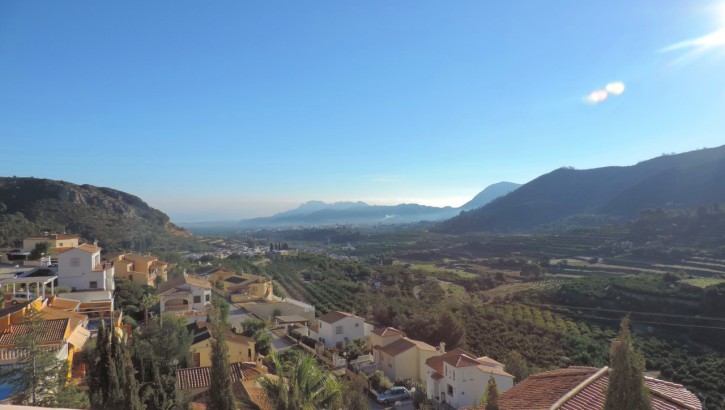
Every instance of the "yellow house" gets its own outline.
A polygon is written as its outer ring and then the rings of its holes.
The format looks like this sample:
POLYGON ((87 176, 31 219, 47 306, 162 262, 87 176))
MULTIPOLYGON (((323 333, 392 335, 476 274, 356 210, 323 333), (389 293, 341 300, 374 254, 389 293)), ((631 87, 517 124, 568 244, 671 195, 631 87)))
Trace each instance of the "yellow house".
POLYGON ((35 248, 36 244, 46 242, 50 244, 51 254, 56 255, 61 251, 79 246, 79 235, 61 234, 52 234, 47 236, 25 238, 23 241, 23 249, 29 251, 35 248))
POLYGON ((409 379, 423 381, 427 380, 427 373, 426 360, 432 357, 441 355, 445 352, 445 348, 443 344, 437 348, 426 343, 405 337, 403 333, 395 329, 389 328, 398 332, 396 332, 384 328, 382 332, 374 333, 376 336, 376 341, 381 341, 387 344, 381 345, 375 345, 373 349, 375 363, 391 380, 400 379, 409 379))
POLYGON ((81 350, 90 336, 90 332, 86 327, 88 320, 88 316, 72 311, 73 301, 63 300, 56 298, 50 301, 55 302, 56 306, 50 305, 48 300, 38 298, 32 301, 13 306, 0 312, 0 366, 14 365, 21 359, 23 354, 21 350, 17 348, 17 337, 30 331, 30 328, 24 317, 30 308, 39 310, 42 319, 40 333, 37 337, 50 349, 56 350, 56 357, 60 360, 67 360, 71 369, 75 352, 81 350))
MULTIPOLYGON (((205 321, 196 321, 187 325, 187 328, 194 338, 191 347, 192 359, 196 367, 202 367, 211 366, 211 345, 212 331, 205 321)), ((254 362, 256 356, 254 339, 241 335, 235 333, 230 330, 226 330, 224 337, 228 350, 228 362, 254 362)))
POLYGON ((146 255, 140 255, 129 253, 116 256, 112 260, 116 277, 129 280, 140 285, 155 286, 156 280, 159 277, 166 281, 168 272, 168 263, 159 261, 157 257, 146 255))

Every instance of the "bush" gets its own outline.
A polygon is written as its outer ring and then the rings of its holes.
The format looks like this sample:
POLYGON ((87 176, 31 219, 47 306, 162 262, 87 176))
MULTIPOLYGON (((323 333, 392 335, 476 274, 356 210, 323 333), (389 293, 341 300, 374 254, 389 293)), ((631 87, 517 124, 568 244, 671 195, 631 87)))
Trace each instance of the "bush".
POLYGON ((377 370, 370 376, 369 381, 372 389, 376 391, 381 392, 387 390, 393 386, 393 384, 390 380, 384 373, 382 370, 377 370))

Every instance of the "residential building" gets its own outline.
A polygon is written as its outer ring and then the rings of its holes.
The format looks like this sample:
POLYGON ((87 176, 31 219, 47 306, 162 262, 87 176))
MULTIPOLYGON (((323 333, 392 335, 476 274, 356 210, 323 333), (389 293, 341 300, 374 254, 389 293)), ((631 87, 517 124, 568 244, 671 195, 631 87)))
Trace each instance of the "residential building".
POLYGON ((159 285, 158 290, 158 294, 160 301, 160 313, 189 314, 206 311, 211 304, 211 285, 205 278, 184 274, 182 277, 170 280, 159 285))
POLYGON ((90 332, 86 327, 88 323, 88 317, 72 310, 74 304, 70 301, 61 300, 56 298, 47 299, 37 298, 35 300, 16 305, 6 309, 0 310, 0 368, 15 366, 23 356, 23 351, 17 347, 17 338, 30 330, 29 326, 25 319, 28 310, 32 308, 38 310, 42 321, 42 332, 37 336, 46 348, 55 352, 58 359, 67 361, 72 369, 74 354, 82 349, 90 336, 90 332), (50 300, 55 300, 55 306, 49 304, 50 300))
POLYGON ((217 268, 202 275, 207 278, 213 284, 215 288, 219 289, 235 303, 241 303, 258 299, 271 299, 273 295, 273 285, 270 279, 262 276, 244 273, 240 274, 224 268, 217 268))
POLYGON ((515 377, 504 371, 504 365, 487 357, 476 358, 473 354, 461 349, 454 350, 427 359, 425 363, 427 375, 426 383, 428 399, 438 403, 444 403, 456 409, 463 407, 474 406, 478 404, 485 395, 489 379, 494 377, 499 392, 504 392, 513 387, 515 377))
MULTIPOLYGON (((275 406, 272 406, 257 381, 260 377, 268 377, 266 368, 262 366, 256 366, 251 363, 237 363, 229 363, 229 370, 233 393, 239 402, 250 401, 261 410, 273 410, 275 406)), ((209 391, 211 384, 211 367, 195 367, 191 368, 178 369, 176 387, 178 397, 185 398, 190 401, 193 409, 204 409, 209 408, 211 391, 209 391)))
POLYGON ((156 257, 148 255, 141 255, 130 253, 124 253, 112 258, 112 262, 115 269, 115 277, 128 280, 141 285, 155 286, 158 280, 163 281, 167 281, 168 268, 168 264, 160 260, 156 257))
POLYGON ((415 340, 400 335, 392 336, 387 340, 394 340, 384 345, 375 345, 373 348, 375 364, 392 380, 399 379, 409 379, 423 381, 427 380, 427 373, 426 360, 432 357, 437 356, 443 353, 445 349, 443 344, 437 348, 430 345, 424 342, 415 340))
POLYGON ((316 323, 309 326, 310 333, 310 337, 323 343, 326 348, 341 347, 356 339, 364 339, 369 337, 373 329, 372 326, 366 323, 363 318, 351 313, 336 311, 332 311, 319 317, 316 323))
POLYGON ((315 307, 306 303, 289 298, 281 299, 274 298, 272 299, 257 299, 245 302, 238 303, 237 305, 259 317, 274 323, 274 317, 282 315, 295 315, 303 317, 311 321, 315 321, 315 307))
POLYGON ((84 243, 73 248, 62 251, 59 256, 58 271, 58 285, 71 288, 73 291, 90 290, 94 291, 101 290, 114 291, 114 268, 112 264, 101 262, 101 248, 91 244, 84 243))
MULTIPOLYGON (((610 368, 606 367, 600 368, 574 366, 540 373, 531 376, 502 394, 499 399, 500 410, 536 410, 540 409, 563 410, 586 409, 602 409, 606 400, 606 393, 608 386, 610 368)), ((696 396, 682 385, 664 381, 649 377, 645 377, 645 385, 651 394, 653 410, 702 410, 702 404, 696 396)))
POLYGON ((51 234, 46 236, 25 238, 23 241, 23 250, 27 251, 31 251, 35 248, 36 244, 46 242, 50 244, 50 252, 53 256, 65 250, 79 246, 79 235, 63 234, 51 234))
POLYGON ((370 341, 372 346, 384 346, 406 336, 406 334, 399 330, 392 327, 386 327, 382 328, 374 329, 371 333, 370 337, 370 341))
MULTIPOLYGON (((197 367, 211 366, 211 340, 213 333, 206 321, 196 321, 187 325, 187 328, 194 338, 191 347, 192 359, 197 367)), ((228 348, 228 362, 254 362, 256 357, 255 346, 255 340, 249 337, 235 333, 230 330, 226 330, 224 334, 225 342, 228 348)))

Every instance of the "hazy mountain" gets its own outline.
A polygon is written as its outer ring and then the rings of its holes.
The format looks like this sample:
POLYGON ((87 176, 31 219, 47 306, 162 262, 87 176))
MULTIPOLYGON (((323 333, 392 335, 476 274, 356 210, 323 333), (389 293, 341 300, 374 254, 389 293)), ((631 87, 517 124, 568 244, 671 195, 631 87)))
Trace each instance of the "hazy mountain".
POLYGON ((362 224, 390 224, 409 223, 423 221, 440 221, 451 217, 457 214, 460 210, 450 207, 441 208, 414 204, 403 204, 392 206, 386 206, 370 205, 363 202, 341 202, 330 204, 318 201, 310 201, 292 210, 279 213, 269 217, 254 218, 240 221, 239 225, 243 227, 273 227, 315 225, 362 224))
POLYGON ((297 215, 307 215, 317 211, 328 210, 344 210, 359 207, 365 207, 370 206, 363 202, 345 202, 327 203, 320 201, 316 201, 308 201, 293 209, 275 214, 273 217, 281 217, 297 215))
POLYGON ((9 246, 21 245, 23 237, 37 236, 44 231, 73 233, 80 235, 84 241, 98 240, 101 246, 109 250, 133 249, 144 250, 181 242, 192 235, 171 223, 168 216, 159 210, 153 208, 136 196, 113 189, 46 179, 6 177, 0 177, 0 245, 9 246))
POLYGON ((488 186, 467 203, 460 207, 460 209, 468 211, 474 209, 479 208, 487 204, 497 198, 506 195, 521 186, 521 184, 511 182, 507 182, 499 182, 488 186))
POLYGON ((453 233, 476 231, 507 231, 526 230, 568 218, 600 217, 614 219, 630 219, 636 217, 641 210, 656 207, 668 208, 689 207, 725 201, 725 145, 717 148, 705 149, 674 155, 665 155, 630 166, 600 168, 584 170, 561 168, 537 178, 505 196, 501 197, 478 209, 466 212, 439 225, 438 230, 453 233))

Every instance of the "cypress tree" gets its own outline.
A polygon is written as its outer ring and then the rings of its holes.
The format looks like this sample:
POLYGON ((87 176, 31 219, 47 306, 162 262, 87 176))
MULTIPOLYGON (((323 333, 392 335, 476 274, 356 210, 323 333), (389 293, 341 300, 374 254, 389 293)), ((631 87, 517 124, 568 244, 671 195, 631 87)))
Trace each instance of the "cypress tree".
POLYGON ((230 410, 234 409, 234 400, 230 373, 228 363, 228 348, 225 342, 224 332, 226 329, 223 324, 218 320, 219 316, 217 311, 213 316, 214 321, 212 327, 211 352, 210 387, 211 397, 211 408, 218 410, 230 410))
POLYGON ((633 410, 652 410, 651 397, 644 383, 644 377, 645 361, 641 354, 634 349, 629 324, 629 318, 625 317, 620 324, 621 330, 617 343, 611 352, 611 367, 606 400, 604 410, 613 410, 626 409, 633 410))
POLYGON ((499 410, 499 393, 496 382, 493 376, 491 376, 488 382, 486 393, 486 403, 485 410, 499 410))

